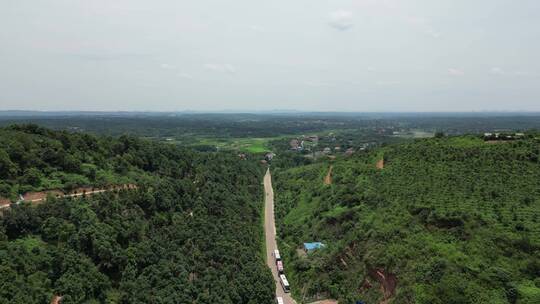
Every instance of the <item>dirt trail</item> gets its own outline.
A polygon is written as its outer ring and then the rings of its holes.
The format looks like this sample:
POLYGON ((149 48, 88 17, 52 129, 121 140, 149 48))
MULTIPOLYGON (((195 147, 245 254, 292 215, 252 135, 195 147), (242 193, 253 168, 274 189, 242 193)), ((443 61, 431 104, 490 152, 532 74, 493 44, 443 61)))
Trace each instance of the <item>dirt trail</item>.
POLYGON ((51 303, 52 304, 60 304, 63 297, 61 296, 55 295, 52 300, 51 303))
POLYGON ((7 199, 3 198, 0 198, 0 209, 9 207, 9 206, 11 203, 11 201, 7 199))
POLYGON ((324 179, 324 184, 327 185, 331 185, 332 183, 332 176, 333 166, 332 164, 329 168, 328 172, 324 179))
MULTIPOLYGON (((99 193, 124 189, 136 189, 138 186, 131 184, 124 185, 113 186, 106 188, 97 189, 89 188, 77 188, 72 192, 74 193, 66 194, 58 190, 54 190, 38 192, 32 192, 26 193, 23 197, 22 201, 38 204, 43 202, 50 196, 59 198, 64 197, 78 197, 86 195, 91 195, 99 193)), ((5 208, 9 208, 11 203, 10 201, 2 202, 0 205, 0 209, 5 208)))
MULTIPOLYGON (((285 304, 296 304, 295 300, 289 294, 284 292, 279 280, 277 271, 273 256, 272 254, 275 249, 278 249, 276 239, 276 233, 274 213, 274 197, 270 171, 268 168, 264 178, 265 198, 265 225, 266 254, 267 264, 272 272, 276 287, 276 297, 282 297, 285 304)), ((285 263, 285 270, 287 266, 285 263)))
POLYGON ((384 169, 385 162, 384 164, 384 159, 379 160, 376 164, 376 168, 379 169, 384 169))

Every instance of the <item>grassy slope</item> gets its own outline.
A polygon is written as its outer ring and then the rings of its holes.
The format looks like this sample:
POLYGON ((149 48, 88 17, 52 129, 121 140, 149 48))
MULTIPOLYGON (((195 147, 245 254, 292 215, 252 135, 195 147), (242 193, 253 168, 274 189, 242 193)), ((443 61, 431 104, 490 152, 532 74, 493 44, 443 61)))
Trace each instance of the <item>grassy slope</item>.
POLYGON ((277 218, 285 255, 291 281, 297 295, 310 295, 321 293, 349 301, 356 299, 380 300, 381 296, 375 280, 368 275, 370 269, 383 269, 398 276, 398 288, 394 299, 395 303, 512 303, 533 303, 537 298, 539 281, 533 281, 539 275, 540 221, 540 167, 534 157, 538 152, 539 143, 533 140, 493 145, 471 137, 423 140, 415 143, 389 147, 334 164, 334 185, 322 186, 328 164, 319 164, 290 170, 276 175, 277 218), (327 242, 328 248, 306 259, 299 258, 295 251, 302 241, 320 241, 327 242), (375 161, 384 153, 386 161, 384 170, 374 170, 375 161), (360 288, 367 278, 375 287, 367 289, 360 288))

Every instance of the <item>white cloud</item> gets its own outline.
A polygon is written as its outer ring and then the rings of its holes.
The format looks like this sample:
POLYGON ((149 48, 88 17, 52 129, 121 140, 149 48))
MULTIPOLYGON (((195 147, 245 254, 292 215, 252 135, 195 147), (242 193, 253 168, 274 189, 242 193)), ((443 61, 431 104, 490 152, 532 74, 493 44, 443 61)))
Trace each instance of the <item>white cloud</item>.
POLYGON ((187 73, 180 73, 177 75, 181 78, 187 79, 191 80, 195 78, 191 75, 187 73))
POLYGON ((401 84, 401 81, 377 81, 376 84, 377 86, 382 87, 393 86, 401 84))
POLYGON ((340 10, 333 12, 330 14, 330 18, 329 25, 335 29, 342 31, 345 31, 350 29, 354 26, 352 22, 353 16, 351 12, 343 10, 340 10))
POLYGON ((402 18, 404 19, 406 23, 413 25, 424 25, 427 23, 425 19, 417 16, 410 15, 406 15, 402 18))
POLYGON ((426 34, 427 34, 432 37, 436 39, 438 39, 441 35, 441 33, 434 29, 432 28, 430 28, 426 30, 426 34))
POLYGON ((432 38, 436 39, 440 38, 442 34, 436 29, 432 26, 428 20, 424 18, 412 15, 404 15, 402 18, 405 23, 423 32, 427 35, 432 37, 432 38))
POLYGON ((307 86, 314 87, 327 87, 332 86, 334 85, 328 82, 314 81, 306 81, 303 83, 307 86))
POLYGON ((177 68, 173 65, 166 63, 162 63, 161 65, 160 63, 160 68, 168 70, 172 70, 177 68))
POLYGON ((236 73, 237 70, 235 66, 230 64, 221 64, 211 63, 207 63, 203 65, 204 68, 208 70, 217 72, 232 73, 230 74, 236 73))
POLYGON ((490 73, 494 75, 501 75, 505 74, 505 72, 502 68, 498 67, 493 67, 490 69, 490 73))
POLYGON ((263 28, 261 26, 257 25, 252 25, 248 27, 250 28, 249 29, 254 32, 257 32, 258 33, 263 31, 263 28))
POLYGON ((520 77, 539 77, 539 75, 537 74, 526 71, 522 71, 520 70, 512 73, 513 76, 520 77))
POLYGON ((448 74, 452 76, 456 76, 456 77, 460 76, 464 76, 465 74, 465 73, 462 69, 454 68, 449 68, 448 70, 448 74))

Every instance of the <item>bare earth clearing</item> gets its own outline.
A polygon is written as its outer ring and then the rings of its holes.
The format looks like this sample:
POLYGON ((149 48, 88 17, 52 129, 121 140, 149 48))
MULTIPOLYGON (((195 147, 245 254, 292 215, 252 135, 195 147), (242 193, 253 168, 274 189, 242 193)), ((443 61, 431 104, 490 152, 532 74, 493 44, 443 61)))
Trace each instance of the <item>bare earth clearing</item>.
POLYGON ((324 183, 326 185, 331 185, 332 183, 332 174, 333 168, 332 164, 329 168, 327 175, 325 176, 324 183))
POLYGON ((382 159, 378 161, 376 165, 376 168, 379 169, 384 169, 384 164, 385 166, 384 159, 382 159))

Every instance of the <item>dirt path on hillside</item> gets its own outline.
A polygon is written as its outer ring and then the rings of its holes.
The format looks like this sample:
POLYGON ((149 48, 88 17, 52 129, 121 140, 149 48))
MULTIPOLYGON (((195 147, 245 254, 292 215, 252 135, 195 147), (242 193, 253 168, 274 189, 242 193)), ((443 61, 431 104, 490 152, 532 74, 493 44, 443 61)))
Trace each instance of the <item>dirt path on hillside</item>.
MULTIPOLYGON (((264 177, 265 201, 265 225, 264 223, 265 230, 266 252, 267 265, 271 269, 276 287, 276 297, 282 297, 285 304, 296 304, 295 300, 289 294, 284 292, 279 280, 278 274, 272 253, 277 249, 275 221, 274 212, 274 195, 272 185, 270 170, 268 169, 264 177)), ((287 267, 285 263, 285 274, 287 267)))
MULTIPOLYGON (((54 190, 38 192, 34 192, 26 193, 20 201, 16 202, 17 204, 21 202, 29 202, 33 204, 38 204, 44 202, 50 195, 57 198, 61 198, 78 197, 88 195, 92 195, 105 192, 126 189, 136 189, 138 186, 131 184, 122 185, 114 186, 107 188, 94 189, 90 188, 81 188, 75 189, 73 193, 65 194, 58 190, 54 190)), ((0 205, 0 209, 6 208, 10 208, 11 202, 7 200, 4 202, 3 200, 0 205)))
POLYGON ((8 208, 10 206, 11 202, 10 200, 4 198, 0 198, 0 209, 4 208, 8 208))
POLYGON ((379 160, 376 164, 376 168, 379 169, 384 169, 385 163, 384 164, 384 159, 379 160))
POLYGON ((324 179, 324 184, 327 185, 331 185, 332 183, 332 176, 333 166, 332 164, 329 168, 328 172, 324 179))

